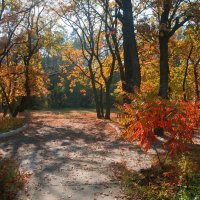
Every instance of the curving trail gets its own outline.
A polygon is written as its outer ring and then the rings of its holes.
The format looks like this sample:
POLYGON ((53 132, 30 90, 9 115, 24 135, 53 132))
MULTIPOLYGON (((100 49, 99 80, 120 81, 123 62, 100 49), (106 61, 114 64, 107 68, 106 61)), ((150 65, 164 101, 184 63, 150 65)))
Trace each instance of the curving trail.
POLYGON ((151 166, 149 156, 145 155, 137 148, 118 139, 115 130, 110 126, 108 122, 101 120, 96 120, 92 113, 65 113, 39 112, 37 113, 32 113, 30 125, 26 131, 17 136, 8 138, 0 141, 0 149, 4 152, 5 156, 10 157, 18 158, 22 169, 32 174, 28 183, 24 191, 19 195, 19 199, 26 200, 105 200, 126 199, 121 190, 120 184, 113 175, 110 167, 112 163, 121 162, 127 162, 128 167, 137 170, 151 166))

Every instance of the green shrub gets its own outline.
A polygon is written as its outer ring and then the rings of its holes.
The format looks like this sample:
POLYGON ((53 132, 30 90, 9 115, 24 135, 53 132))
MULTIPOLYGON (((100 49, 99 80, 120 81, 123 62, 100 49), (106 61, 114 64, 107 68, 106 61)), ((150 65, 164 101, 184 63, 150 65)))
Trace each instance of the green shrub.
POLYGON ((196 168, 198 169, 194 169, 193 164, 188 158, 188 157, 183 156, 178 163, 179 169, 180 170, 179 177, 179 189, 177 193, 176 200, 200 200, 200 176, 198 172, 199 171, 199 167, 196 168))

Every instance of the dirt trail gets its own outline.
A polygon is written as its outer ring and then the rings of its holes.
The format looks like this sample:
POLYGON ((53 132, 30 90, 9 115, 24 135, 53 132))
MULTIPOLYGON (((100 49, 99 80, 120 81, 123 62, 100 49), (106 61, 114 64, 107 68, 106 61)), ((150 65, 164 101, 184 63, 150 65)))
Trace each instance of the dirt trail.
POLYGON ((19 199, 28 200, 105 200, 126 199, 121 190, 120 184, 113 176, 110 166, 111 163, 122 162, 127 162, 130 168, 137 170, 151 166, 149 156, 143 154, 141 150, 131 145, 121 141, 116 137, 116 133, 108 122, 94 119, 94 117, 84 113, 58 114, 60 113, 43 112, 41 113, 32 113, 30 127, 24 132, 17 136, 8 138, 0 142, 0 148, 5 152, 6 156, 11 157, 18 158, 22 169, 32 174, 29 182, 24 191, 19 195, 19 199))

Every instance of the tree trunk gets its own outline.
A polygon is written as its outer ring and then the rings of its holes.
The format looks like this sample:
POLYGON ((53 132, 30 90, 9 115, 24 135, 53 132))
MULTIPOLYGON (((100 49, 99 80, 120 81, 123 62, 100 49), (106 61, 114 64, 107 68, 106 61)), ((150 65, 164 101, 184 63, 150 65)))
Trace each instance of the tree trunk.
POLYGON ((26 66, 25 64, 25 88, 27 100, 27 105, 26 105, 28 108, 28 102, 30 99, 31 94, 29 82, 30 82, 29 79, 29 64, 28 62, 26 66))
POLYGON ((95 81, 94 79, 91 79, 93 91, 95 103, 96 111, 98 120, 99 119, 101 119, 102 118, 100 104, 98 96, 98 93, 96 88, 95 81))
POLYGON ((169 69, 168 56, 169 58, 168 51, 168 46, 169 38, 166 36, 161 36, 160 34, 159 38, 160 52, 160 83, 159 96, 165 99, 169 98, 168 97, 168 93, 169 73, 169 69))
POLYGON ((100 101, 99 99, 100 103, 101 115, 102 118, 104 118, 104 111, 103 98, 103 87, 101 84, 100 91, 100 101))
POLYGON ((187 100, 186 89, 186 83, 188 72, 189 63, 191 55, 193 50, 193 45, 190 50, 189 54, 186 61, 186 67, 184 75, 183 84, 183 88, 184 98, 185 102, 187 100))
POLYGON ((23 96, 20 103, 15 109, 12 113, 12 117, 16 117, 17 116, 19 112, 23 112, 24 110, 29 108, 30 99, 31 95, 31 92, 29 82, 29 61, 24 61, 25 65, 25 81, 24 85, 26 94, 24 95, 26 96, 23 96))
POLYGON ((159 96, 163 98, 164 99, 168 99, 169 97, 169 86, 168 88, 169 82, 169 51, 168 47, 170 35, 169 34, 169 28, 170 30, 169 23, 169 15, 171 7, 171 1, 163 1, 163 10, 161 15, 159 31, 159 41, 160 59, 160 81, 159 96))
POLYGON ((88 66, 90 74, 92 87, 94 96, 95 104, 95 105, 97 116, 98 119, 102 119, 101 108, 100 104, 97 90, 95 82, 95 78, 92 70, 92 59, 88 61, 88 66))
POLYGON ((123 14, 122 27, 123 36, 124 60, 125 72, 126 92, 131 93, 135 92, 134 91, 135 87, 140 88, 141 79, 140 68, 139 59, 138 55, 136 39, 135 40, 134 23, 133 18, 132 5, 131 0, 123 0, 122 3, 123 14))
POLYGON ((12 113, 12 117, 17 117, 17 116, 19 112, 23 112, 25 110, 26 100, 26 96, 23 96, 21 100, 19 105, 16 107, 12 113))
POLYGON ((95 88, 93 86, 94 97, 96 110, 97 116, 98 119, 102 119, 101 110, 99 101, 97 92, 95 88))
POLYGON ((199 63, 198 63, 194 65, 194 72, 195 86, 196 100, 199 100, 200 98, 199 85, 199 81, 197 68, 199 63))
POLYGON ((106 106, 105 104, 106 110, 105 119, 110 119, 110 110, 111 108, 110 103, 111 105, 110 100, 110 85, 108 85, 110 84, 106 85, 106 101, 105 102, 106 106))
POLYGON ((122 87, 122 91, 126 91, 125 76, 124 70, 124 66, 121 59, 119 47, 117 40, 116 35, 112 34, 112 39, 115 47, 115 51, 118 64, 119 68, 120 76, 122 87))
POLYGON ((2 96, 2 107, 3 113, 3 117, 7 117, 6 116, 8 112, 8 107, 4 97, 3 98, 3 93, 2 96))

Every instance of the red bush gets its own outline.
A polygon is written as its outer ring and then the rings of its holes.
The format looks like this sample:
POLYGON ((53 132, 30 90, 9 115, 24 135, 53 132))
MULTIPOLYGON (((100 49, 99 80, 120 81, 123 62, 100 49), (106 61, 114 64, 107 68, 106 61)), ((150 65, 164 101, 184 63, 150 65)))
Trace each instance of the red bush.
POLYGON ((156 132, 158 130, 162 130, 165 134, 167 139, 163 144, 163 148, 165 149, 172 155, 175 153, 185 151, 188 143, 192 143, 194 129, 198 124, 200 120, 200 111, 198 107, 200 104, 200 102, 191 102, 177 101, 156 99, 152 100, 145 100, 141 98, 133 98, 131 104, 126 104, 123 106, 117 106, 122 112, 128 114, 129 120, 126 119, 127 128, 122 136, 126 139, 131 142, 139 138, 141 147, 147 152, 155 143, 158 139, 156 132))

